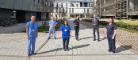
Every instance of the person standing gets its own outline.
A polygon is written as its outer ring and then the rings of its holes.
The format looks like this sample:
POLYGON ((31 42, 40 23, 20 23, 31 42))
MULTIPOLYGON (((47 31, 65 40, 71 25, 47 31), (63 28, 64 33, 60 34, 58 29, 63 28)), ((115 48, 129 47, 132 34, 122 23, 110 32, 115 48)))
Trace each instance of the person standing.
POLYGON ((34 54, 35 50, 35 45, 36 39, 38 35, 38 23, 36 21, 36 17, 35 16, 31 16, 31 21, 27 22, 26 27, 26 32, 28 40, 28 56, 32 56, 30 55, 34 54))
POLYGON ((96 41, 96 33, 97 35, 97 40, 100 41, 99 28, 99 18, 95 15, 94 15, 92 20, 93 28, 93 33, 94 41, 96 41))
POLYGON ((53 19, 55 18, 51 17, 51 20, 49 22, 49 31, 48 36, 48 40, 51 38, 51 34, 54 35, 54 39, 56 40, 56 29, 55 28, 57 24, 57 21, 53 19))
POLYGON ((78 15, 76 19, 75 19, 73 23, 74 23, 75 35, 76 40, 79 40, 79 31, 80 19, 78 15))
POLYGON ((71 28, 70 25, 69 25, 67 20, 65 20, 64 23, 60 28, 60 29, 62 32, 63 45, 64 52, 65 51, 69 51, 69 46, 68 48, 70 37, 71 28))
POLYGON ((114 23, 113 18, 109 18, 108 25, 107 23, 105 32, 107 33, 107 38, 108 40, 109 50, 107 51, 115 53, 116 48, 115 43, 115 39, 117 28, 115 24, 114 23))

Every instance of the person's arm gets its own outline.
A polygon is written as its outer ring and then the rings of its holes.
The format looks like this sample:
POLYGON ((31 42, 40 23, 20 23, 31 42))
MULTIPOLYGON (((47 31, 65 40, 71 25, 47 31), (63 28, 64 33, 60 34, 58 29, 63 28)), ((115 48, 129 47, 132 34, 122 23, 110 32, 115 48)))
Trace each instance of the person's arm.
POLYGON ((29 36, 28 31, 29 30, 27 25, 26 27, 26 36, 28 40, 29 36))
POLYGON ((64 26, 60 26, 60 31, 57 32, 58 35, 56 36, 62 37, 62 27, 64 26))
POLYGON ((75 23, 77 21, 75 20, 72 22, 75 23))
POLYGON ((100 19, 98 17, 98 25, 100 25, 100 19))
POLYGON ((114 32, 112 38, 113 39, 114 39, 116 34, 117 30, 114 30, 114 32))
POLYGON ((105 27, 103 33, 104 35, 104 39, 107 38, 107 27, 105 27))
POLYGON ((117 32, 117 28, 118 27, 114 26, 114 32, 112 38, 113 40, 115 37, 117 32))
POLYGON ((36 36, 37 38, 38 36, 38 27, 39 27, 37 23, 37 25, 36 36))

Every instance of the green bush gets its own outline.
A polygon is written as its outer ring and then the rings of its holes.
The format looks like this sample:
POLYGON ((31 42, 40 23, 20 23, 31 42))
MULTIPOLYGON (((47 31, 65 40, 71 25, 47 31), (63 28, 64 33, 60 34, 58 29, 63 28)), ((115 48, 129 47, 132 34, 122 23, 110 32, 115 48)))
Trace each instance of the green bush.
POLYGON ((98 22, 101 24, 99 25, 103 25, 106 26, 108 23, 109 22, 103 21, 98 22))
MULTIPOLYGON (((115 22, 115 24, 118 25, 116 26, 126 30, 130 32, 138 32, 138 25, 131 25, 126 23, 122 21, 118 21, 120 22, 115 22)), ((104 26, 108 24, 108 22, 104 21, 100 21, 100 25, 103 25, 104 26)))
MULTIPOLYGON (((43 26, 45 25, 42 25, 38 27, 38 32, 48 32, 49 30, 49 26, 47 25, 43 26)), ((58 22, 57 26, 55 28, 56 30, 60 30, 59 29, 63 22, 58 22)), ((24 30, 21 32, 25 32, 25 28, 24 30)))

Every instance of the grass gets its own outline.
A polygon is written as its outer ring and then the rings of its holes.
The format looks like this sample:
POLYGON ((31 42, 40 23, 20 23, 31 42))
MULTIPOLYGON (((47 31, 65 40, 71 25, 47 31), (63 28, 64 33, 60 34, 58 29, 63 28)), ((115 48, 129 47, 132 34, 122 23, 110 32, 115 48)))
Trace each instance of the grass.
POLYGON ((123 19, 119 20, 115 20, 115 22, 117 22, 121 21, 130 25, 138 25, 138 20, 130 20, 126 19, 123 19))

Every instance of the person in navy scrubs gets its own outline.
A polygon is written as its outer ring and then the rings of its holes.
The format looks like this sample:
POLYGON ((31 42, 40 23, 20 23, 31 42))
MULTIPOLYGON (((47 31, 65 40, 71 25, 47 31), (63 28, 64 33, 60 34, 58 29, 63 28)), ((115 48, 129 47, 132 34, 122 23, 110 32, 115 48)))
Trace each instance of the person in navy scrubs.
POLYGON ((109 50, 107 51, 115 53, 116 48, 115 43, 115 39, 117 28, 117 27, 114 23, 114 22, 113 18, 109 18, 108 24, 106 26, 107 39, 108 39, 109 50))
POLYGON ((28 41, 28 56, 32 56, 30 55, 34 54, 35 49, 35 45, 36 39, 38 35, 38 23, 36 22, 36 18, 37 17, 33 16, 31 17, 31 21, 27 22, 26 26, 26 30, 28 41))
POLYGON ((70 25, 69 25, 67 20, 65 20, 64 23, 60 28, 60 29, 62 33, 63 45, 64 52, 65 51, 69 51, 69 49, 68 44, 69 46, 70 35, 71 29, 70 25))
POLYGON ((72 22, 74 23, 75 35, 76 40, 79 40, 79 34, 80 22, 80 17, 78 16, 76 16, 76 19, 72 22))

